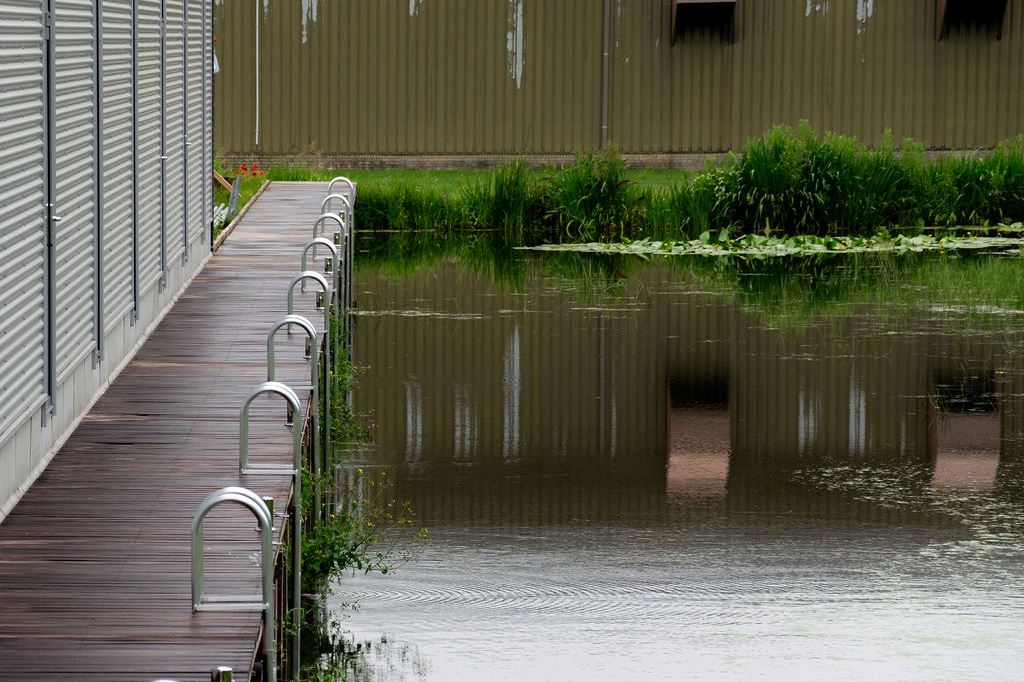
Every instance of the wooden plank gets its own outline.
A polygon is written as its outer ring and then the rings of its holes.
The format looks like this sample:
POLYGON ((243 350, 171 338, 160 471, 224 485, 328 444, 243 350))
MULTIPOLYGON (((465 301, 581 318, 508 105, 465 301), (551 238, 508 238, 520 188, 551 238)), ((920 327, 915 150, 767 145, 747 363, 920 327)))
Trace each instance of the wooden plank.
MULTIPOLYGON (((246 679, 260 623, 259 613, 191 613, 189 531, 193 512, 210 491, 226 485, 244 485, 284 503, 290 492, 290 477, 279 475, 242 476, 238 472, 238 410, 250 389, 265 379, 266 332, 285 313, 287 286, 299 268, 300 249, 309 241, 326 183, 275 183, 268 188, 104 396, 96 404, 38 480, 0 526, 0 680, 19 680, 134 681, 164 678, 206 682, 214 665, 231 665, 238 679, 246 679)), ((207 581, 211 588, 237 593, 258 592, 259 580, 251 557, 258 547, 253 521, 244 512, 220 509, 207 527, 207 581)), ((292 431, 284 426, 284 404, 259 398, 253 404, 250 447, 253 460, 290 463, 292 431)), ((278 377, 287 383, 308 380, 308 366, 303 359, 303 337, 280 334, 277 347, 278 377)), ((297 298, 297 313, 323 321, 309 295, 297 298)))
POLYGON ((218 184, 227 191, 231 192, 233 188, 231 184, 220 174, 216 171, 213 171, 213 178, 217 184, 218 184))

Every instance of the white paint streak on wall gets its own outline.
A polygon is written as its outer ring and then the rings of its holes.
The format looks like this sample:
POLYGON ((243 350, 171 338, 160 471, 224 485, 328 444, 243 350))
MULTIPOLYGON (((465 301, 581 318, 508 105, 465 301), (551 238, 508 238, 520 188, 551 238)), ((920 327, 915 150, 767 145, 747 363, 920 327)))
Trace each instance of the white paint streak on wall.
POLYGON ((409 0, 409 16, 412 17, 418 16, 422 5, 424 0, 409 0))
POLYGON ((302 43, 305 44, 308 40, 308 28, 309 24, 316 24, 318 17, 318 0, 301 0, 301 8, 302 16, 301 20, 302 30, 302 43))
POLYGON ((263 0, 263 6, 264 18, 266 18, 269 13, 269 4, 270 0, 263 0))
POLYGON ((508 28, 506 39, 506 53, 509 78, 516 82, 517 89, 521 89, 525 62, 524 47, 524 0, 508 0, 507 16, 508 28))
POLYGON ((857 9, 856 7, 858 26, 857 31, 858 35, 866 33, 868 21, 872 18, 874 11, 874 0, 857 0, 857 9))
POLYGON ((824 0, 820 2, 816 2, 813 0, 806 0, 805 9, 805 17, 810 17, 815 14, 818 14, 823 16, 827 14, 829 9, 830 0, 824 0))
POLYGON ((620 47, 621 43, 621 33, 618 29, 622 24, 623 9, 622 0, 616 0, 616 22, 613 28, 616 34, 615 41, 615 47, 617 51, 620 47))

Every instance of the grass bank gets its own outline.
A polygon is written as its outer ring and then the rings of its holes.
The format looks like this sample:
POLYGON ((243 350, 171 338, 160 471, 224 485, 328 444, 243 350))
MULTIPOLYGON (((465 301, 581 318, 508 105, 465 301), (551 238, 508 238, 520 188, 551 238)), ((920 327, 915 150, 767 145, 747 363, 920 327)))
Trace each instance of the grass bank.
MULTIPOLYGON (((236 211, 232 213, 224 212, 214 224, 212 237, 215 241, 224 228, 246 207, 268 178, 265 172, 257 166, 251 168, 247 165, 242 165, 237 168, 227 169, 216 163, 215 170, 232 183, 235 176, 241 177, 236 211)), ((214 207, 229 205, 230 191, 214 182, 213 191, 214 207)))
POLYGON ((560 169, 530 169, 520 161, 493 172, 417 171, 357 171, 350 173, 328 169, 275 168, 268 171, 269 180, 324 180, 346 173, 359 184, 359 227, 399 230, 416 229, 456 232, 497 229, 517 243, 616 241, 627 239, 693 240, 708 231, 771 236, 871 236, 882 230, 1007 224, 1024 220, 1024 136, 1005 142, 989 153, 926 160, 922 146, 909 140, 896 144, 888 134, 879 146, 869 147, 848 136, 816 134, 806 123, 794 128, 781 126, 749 141, 743 151, 700 172, 632 170, 614 153, 578 156, 576 164, 560 169))

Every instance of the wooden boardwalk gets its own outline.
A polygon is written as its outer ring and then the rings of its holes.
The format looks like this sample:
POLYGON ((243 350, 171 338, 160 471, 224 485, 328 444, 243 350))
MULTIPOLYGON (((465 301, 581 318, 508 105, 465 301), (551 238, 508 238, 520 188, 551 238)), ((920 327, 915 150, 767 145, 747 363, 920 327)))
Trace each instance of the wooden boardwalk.
MULTIPOLYGON (((259 613, 191 613, 189 528, 194 510, 212 490, 240 484, 274 497, 281 512, 290 489, 290 477, 279 475, 241 476, 238 472, 238 411, 248 392, 265 378, 266 335, 272 323, 285 314, 287 286, 299 269, 300 248, 309 241, 326 183, 277 183, 270 186, 55 457, 49 467, 0 526, 0 680, 146 681, 161 678, 207 682, 212 666, 231 665, 238 680, 246 680, 260 623, 259 613)), ((257 536, 252 516, 233 505, 215 510, 208 525, 207 593, 258 593, 257 536)), ((291 431, 284 424, 284 402, 258 398, 252 412, 251 449, 254 461, 291 462, 291 431)), ((278 338, 278 381, 308 381, 308 365, 302 360, 303 338, 297 334, 289 338, 282 332, 278 338)), ((313 309, 312 293, 297 299, 296 308, 322 332, 322 315, 313 309)))

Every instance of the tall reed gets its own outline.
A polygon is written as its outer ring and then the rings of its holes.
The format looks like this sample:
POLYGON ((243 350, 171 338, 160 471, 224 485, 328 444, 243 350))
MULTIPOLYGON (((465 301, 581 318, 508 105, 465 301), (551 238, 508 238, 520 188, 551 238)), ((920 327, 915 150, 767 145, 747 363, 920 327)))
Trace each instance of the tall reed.
MULTIPOLYGON (((579 155, 574 164, 561 169, 530 170, 521 159, 484 178, 448 188, 442 181, 418 182, 403 175, 384 181, 359 183, 359 224, 366 228, 429 229, 450 233, 476 229, 496 233, 504 245, 553 241, 580 241, 651 238, 692 239, 707 231, 728 229, 732 233, 873 235, 883 229, 929 226, 983 225, 1024 220, 1024 135, 1002 143, 989 153, 952 156, 928 162, 920 145, 908 140, 897 145, 888 131, 879 144, 870 148, 851 137, 829 133, 819 137, 805 121, 795 128, 779 126, 749 141, 741 153, 731 154, 726 161, 692 174, 680 173, 679 182, 667 188, 644 187, 630 180, 626 163, 613 151, 579 155)), ((300 179, 295 168, 270 172, 271 179, 300 179)), ((333 171, 310 171, 310 177, 330 177, 333 171)))

